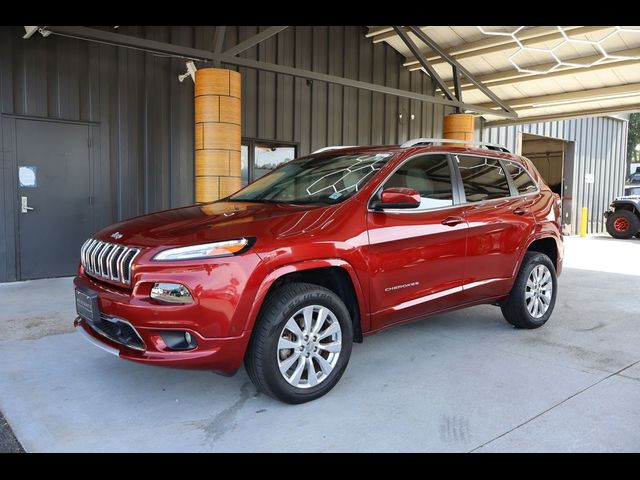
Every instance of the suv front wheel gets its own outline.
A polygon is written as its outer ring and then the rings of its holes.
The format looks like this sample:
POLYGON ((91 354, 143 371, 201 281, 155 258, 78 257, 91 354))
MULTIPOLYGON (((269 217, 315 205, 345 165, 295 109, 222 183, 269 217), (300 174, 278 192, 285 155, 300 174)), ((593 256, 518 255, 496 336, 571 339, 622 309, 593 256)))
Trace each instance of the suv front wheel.
POLYGON ((557 280, 554 264, 546 254, 528 250, 525 255, 520 269, 509 297, 501 305, 502 312, 506 320, 517 328, 533 329, 538 328, 545 324, 552 312, 555 304, 557 289, 557 280))
POLYGON ((280 287, 269 294, 261 311, 260 317, 256 323, 245 359, 245 366, 249 376, 259 391, 288 403, 297 404, 313 400, 326 394, 335 386, 344 372, 350 356, 353 340, 353 326, 347 307, 335 293, 318 285, 303 283, 292 283, 280 287))

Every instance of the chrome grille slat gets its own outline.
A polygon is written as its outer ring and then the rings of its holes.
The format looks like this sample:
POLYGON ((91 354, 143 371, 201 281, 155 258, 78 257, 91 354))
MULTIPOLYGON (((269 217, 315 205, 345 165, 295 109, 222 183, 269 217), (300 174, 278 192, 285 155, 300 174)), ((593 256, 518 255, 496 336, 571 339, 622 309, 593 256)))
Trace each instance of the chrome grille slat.
POLYGON ((96 241, 95 242, 91 248, 87 253, 87 262, 89 267, 89 271, 93 272, 95 271, 94 266, 94 260, 93 262, 95 250, 100 247, 101 243, 102 242, 96 241))
POLYGON ((99 259, 99 255, 101 251, 105 246, 105 242, 99 242, 97 247, 92 251, 92 260, 91 258, 92 269, 95 274, 100 275, 98 259, 99 259))
POLYGON ((135 247, 130 247, 123 245, 107 242, 99 241, 95 239, 89 239, 82 245, 80 253, 81 259, 81 263, 86 273, 95 277, 104 278, 116 282, 127 285, 131 284, 132 268, 133 262, 141 250, 135 247))
POLYGON ((107 265, 106 261, 105 261, 113 247, 113 244, 106 243, 99 256, 99 267, 100 275, 107 278, 109 277, 107 269, 107 265))

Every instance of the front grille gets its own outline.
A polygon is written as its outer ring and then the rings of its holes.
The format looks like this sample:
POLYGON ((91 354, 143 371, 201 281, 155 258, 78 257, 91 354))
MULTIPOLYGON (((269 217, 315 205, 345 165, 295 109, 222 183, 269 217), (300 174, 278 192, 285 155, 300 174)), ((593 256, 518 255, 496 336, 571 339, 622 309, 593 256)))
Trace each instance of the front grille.
POLYGON ((140 251, 138 248, 104 242, 93 239, 88 239, 81 248, 81 263, 86 273, 97 278, 104 278, 109 280, 127 285, 131 284, 131 267, 134 259, 140 251))
POLYGON ((87 321, 88 325, 95 331, 113 341, 133 349, 141 351, 145 351, 145 345, 135 329, 128 323, 120 319, 111 317, 101 313, 99 322, 87 321))

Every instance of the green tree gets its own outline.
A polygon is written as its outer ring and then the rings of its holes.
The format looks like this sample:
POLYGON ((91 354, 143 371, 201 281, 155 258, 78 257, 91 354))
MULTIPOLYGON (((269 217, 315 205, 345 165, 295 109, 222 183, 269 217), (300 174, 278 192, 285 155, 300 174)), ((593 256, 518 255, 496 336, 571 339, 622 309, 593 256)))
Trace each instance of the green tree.
POLYGON ((640 152, 636 148, 640 143, 640 113, 630 113, 629 124, 627 148, 627 159, 628 163, 640 161, 640 152))

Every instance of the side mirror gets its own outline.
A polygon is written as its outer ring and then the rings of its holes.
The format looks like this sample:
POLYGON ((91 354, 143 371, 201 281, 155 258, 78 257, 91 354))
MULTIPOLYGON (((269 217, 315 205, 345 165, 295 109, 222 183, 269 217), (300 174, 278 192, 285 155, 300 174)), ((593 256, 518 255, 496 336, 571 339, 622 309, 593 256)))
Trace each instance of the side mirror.
POLYGON ((384 189, 381 194, 380 200, 374 200, 370 206, 375 210, 381 210, 387 208, 394 208, 398 209, 411 208, 417 208, 420 204, 420 193, 414 189, 410 188, 393 187, 391 188, 384 189))

